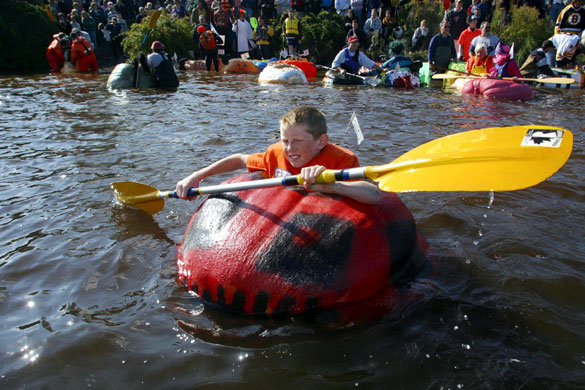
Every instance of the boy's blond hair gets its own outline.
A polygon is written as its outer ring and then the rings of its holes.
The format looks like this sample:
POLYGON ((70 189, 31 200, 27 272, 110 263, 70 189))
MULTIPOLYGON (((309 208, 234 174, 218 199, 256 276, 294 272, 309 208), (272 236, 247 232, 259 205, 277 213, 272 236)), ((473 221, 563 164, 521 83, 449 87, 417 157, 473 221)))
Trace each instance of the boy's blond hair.
POLYGON ((307 131, 312 135, 315 140, 319 138, 322 134, 327 134, 327 125, 325 116, 321 111, 311 106, 299 106, 290 111, 282 116, 279 121, 281 128, 304 124, 307 128, 307 131))

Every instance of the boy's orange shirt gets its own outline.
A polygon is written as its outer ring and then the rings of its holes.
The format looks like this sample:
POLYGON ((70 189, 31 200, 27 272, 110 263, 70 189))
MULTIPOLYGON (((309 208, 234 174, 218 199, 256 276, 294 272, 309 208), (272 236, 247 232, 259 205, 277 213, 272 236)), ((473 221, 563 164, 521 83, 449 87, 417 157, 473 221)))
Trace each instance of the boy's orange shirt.
MULTIPOLYGON (((296 168, 291 165, 284 155, 282 144, 280 141, 268 147, 264 153, 258 153, 250 155, 247 160, 247 167, 249 171, 264 171, 263 175, 268 178, 281 177, 300 174, 302 168, 296 168)), ((327 144, 318 155, 306 164, 305 167, 321 165, 329 169, 343 169, 359 167, 359 162, 354 153, 347 149, 327 142, 327 144)))

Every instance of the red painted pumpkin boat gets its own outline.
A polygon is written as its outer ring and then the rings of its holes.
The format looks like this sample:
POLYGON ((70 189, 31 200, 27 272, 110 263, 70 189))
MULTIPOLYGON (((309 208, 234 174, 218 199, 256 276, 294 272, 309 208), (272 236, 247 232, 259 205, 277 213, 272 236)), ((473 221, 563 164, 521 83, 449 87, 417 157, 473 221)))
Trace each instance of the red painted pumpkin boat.
POLYGON ((534 98, 534 92, 531 86, 528 85, 507 80, 478 78, 466 81, 462 89, 462 93, 467 94, 471 94, 482 95, 489 98, 515 100, 528 100, 534 98))
POLYGON ((302 60, 281 60, 276 62, 281 63, 282 63, 296 66, 302 70, 307 78, 312 78, 317 77, 317 69, 315 65, 311 62, 302 60))
MULTIPOLYGON (((382 316, 413 297, 410 286, 417 276, 431 272, 434 266, 425 255, 429 245, 417 231, 412 214, 395 193, 384 193, 381 206, 366 205, 347 198, 308 192, 300 187, 293 188, 274 187, 211 196, 202 203, 192 218, 178 250, 178 281, 197 294, 205 301, 235 312, 253 315, 297 314, 322 310, 332 310, 339 314, 338 318, 352 321, 382 316)), ((260 178, 259 173, 247 173, 232 179, 227 182, 247 181, 260 178)))

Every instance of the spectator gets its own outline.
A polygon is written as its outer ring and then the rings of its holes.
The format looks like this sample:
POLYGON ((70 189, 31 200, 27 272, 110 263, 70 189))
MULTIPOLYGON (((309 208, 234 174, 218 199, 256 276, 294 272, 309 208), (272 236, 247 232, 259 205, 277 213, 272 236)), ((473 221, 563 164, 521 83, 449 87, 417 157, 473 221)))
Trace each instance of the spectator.
POLYGON ((280 16, 289 12, 287 11, 291 9, 290 1, 288 0, 277 0, 275 1, 276 5, 277 18, 280 18, 280 16))
POLYGON ((252 28, 250 24, 245 18, 245 11, 242 9, 240 9, 240 18, 233 23, 232 31, 236 33, 237 52, 239 56, 249 56, 250 46, 250 41, 253 40, 253 32, 252 28))
POLYGON ((291 6, 292 9, 302 18, 305 12, 305 0, 290 0, 291 6))
POLYGON ((421 22, 420 27, 417 28, 414 33, 411 42, 411 52, 413 52, 424 48, 424 44, 428 36, 429 29, 426 24, 426 20, 422 19, 421 22))
POLYGON ((260 16, 263 16, 266 20, 270 20, 274 19, 275 11, 275 5, 274 0, 259 0, 258 4, 259 8, 259 12, 260 16))
POLYGON ((95 2, 91 4, 91 9, 89 12, 90 16, 92 16, 96 22, 97 23, 103 23, 103 24, 107 23, 107 19, 103 9, 102 8, 98 6, 99 5, 95 2))
POLYGON ((582 7, 582 0, 572 0, 572 3, 564 8, 559 15, 556 22, 554 34, 558 34, 562 33, 569 34, 576 34, 580 35, 585 28, 585 8, 582 7))
POLYGON ((349 43, 349 38, 352 37, 357 37, 361 46, 366 47, 367 45, 368 38, 366 34, 363 30, 364 29, 359 28, 359 24, 357 19, 352 20, 352 27, 348 32, 347 36, 346 37, 346 44, 349 43))
POLYGON ((209 7, 205 1, 201 0, 202 1, 198 1, 196 6, 192 11, 190 16, 190 20, 192 24, 200 23, 200 19, 203 15, 208 23, 212 21, 211 15, 212 17, 209 7))
POLYGON ((171 16, 178 18, 183 18, 187 16, 186 10, 184 6, 182 5, 181 0, 175 0, 174 5, 172 8, 171 16))
POLYGON ((289 56, 298 56, 298 51, 299 45, 301 41, 302 31, 300 22, 295 15, 294 10, 289 10, 288 14, 288 18, 285 19, 282 30, 286 40, 287 44, 287 49, 289 56))
POLYGON ((491 33, 491 25, 488 21, 484 21, 481 25, 481 34, 474 38, 471 42, 469 51, 470 55, 474 55, 475 47, 481 43, 485 45, 488 51, 488 56, 495 56, 495 49, 500 40, 497 36, 491 33))
POLYGON ((337 13, 341 16, 345 16, 347 15, 350 8, 350 0, 335 0, 335 8, 337 13))
POLYGON ((89 35, 94 46, 97 44, 97 26, 96 22, 93 17, 90 16, 88 12, 84 11, 83 11, 81 15, 82 15, 81 23, 82 25, 82 30, 86 31, 89 35))
POLYGON ((377 43, 378 38, 382 31, 382 21, 378 16, 377 9, 371 9, 371 17, 365 22, 363 30, 366 34, 368 38, 372 42, 371 49, 377 43))
POLYGON ((467 62, 470 56, 469 54, 470 50, 471 43, 473 39, 481 34, 481 30, 477 28, 479 17, 475 15, 472 15, 469 22, 469 27, 460 34, 457 47, 458 53, 458 60, 467 62))
POLYGON ((455 8, 451 10, 446 13, 445 18, 449 21, 451 28, 450 33, 454 40, 455 47, 458 47, 458 40, 461 33, 468 27, 467 18, 467 12, 463 8, 463 0, 457 0, 455 4, 455 8))
POLYGON ((272 58, 272 50, 270 42, 271 37, 274 35, 274 30, 266 21, 262 16, 258 20, 258 25, 254 34, 254 38, 257 43, 259 47, 262 59, 268 59, 272 58))
POLYGON ((242 5, 248 17, 256 17, 258 14, 258 0, 242 0, 242 5))
POLYGON ((118 21, 118 16, 113 16, 110 21, 105 28, 109 31, 110 35, 111 49, 114 56, 115 63, 117 64, 122 62, 122 53, 121 42, 123 37, 122 26, 118 21))
POLYGON ((363 21, 363 16, 364 0, 350 0, 350 6, 354 13, 357 19, 361 22, 363 21))

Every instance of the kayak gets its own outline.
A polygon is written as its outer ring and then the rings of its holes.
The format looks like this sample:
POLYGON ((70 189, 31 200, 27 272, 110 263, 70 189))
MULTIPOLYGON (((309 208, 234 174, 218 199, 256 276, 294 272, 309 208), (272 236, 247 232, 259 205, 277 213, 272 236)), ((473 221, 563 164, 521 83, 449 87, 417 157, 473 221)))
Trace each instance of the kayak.
MULTIPOLYGON (((384 193, 380 206, 367 205, 344 197, 335 197, 307 191, 299 187, 274 187, 209 196, 199 207, 191 219, 177 253, 178 282, 199 296, 203 301, 239 314, 269 316, 278 315, 292 315, 325 311, 336 313, 335 318, 352 321, 379 318, 414 299, 417 295, 412 288, 417 278, 432 275, 435 265, 427 254, 428 244, 418 232, 412 214, 395 193, 384 193)), ((243 174, 232 179, 227 183, 253 180, 261 177, 259 172, 243 174)))
POLYGON ((299 68, 293 65, 276 62, 270 62, 260 74, 258 80, 260 83, 283 84, 304 84, 308 83, 305 73, 299 68))
POLYGON ((466 81, 461 90, 462 93, 467 94, 471 94, 482 95, 489 98, 515 100, 528 100, 534 98, 534 91, 530 85, 523 83, 519 83, 507 80, 478 78, 466 81))

